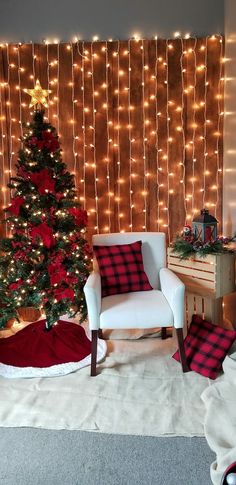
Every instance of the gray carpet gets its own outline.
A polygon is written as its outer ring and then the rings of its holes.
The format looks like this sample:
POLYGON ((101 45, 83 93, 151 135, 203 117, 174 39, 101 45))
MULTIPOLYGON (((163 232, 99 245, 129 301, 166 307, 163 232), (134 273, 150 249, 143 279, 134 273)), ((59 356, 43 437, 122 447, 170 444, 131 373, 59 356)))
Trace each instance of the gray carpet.
POLYGON ((210 464, 214 459, 214 455, 209 448, 204 438, 165 438, 112 435, 74 431, 50 431, 43 429, 21 428, 0 428, 0 485, 7 485, 168 485, 211 485, 209 470, 210 464))

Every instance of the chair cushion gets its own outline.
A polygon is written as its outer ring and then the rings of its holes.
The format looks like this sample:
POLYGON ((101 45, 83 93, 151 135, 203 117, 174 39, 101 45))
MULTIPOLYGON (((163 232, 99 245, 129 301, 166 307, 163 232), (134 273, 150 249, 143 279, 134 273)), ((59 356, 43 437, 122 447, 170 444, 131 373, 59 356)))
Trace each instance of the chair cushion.
POLYGON ((152 288, 143 267, 142 248, 142 241, 136 241, 136 242, 129 244, 102 246, 96 244, 93 248, 98 263, 101 276, 102 292, 102 297, 116 294, 132 292, 152 290, 152 288))
MULTIPOLYGON (((202 319, 199 315, 193 315, 192 321, 187 335, 184 341, 185 350, 188 364, 190 369, 204 376, 215 379, 222 369, 222 363, 231 346, 236 339, 236 331, 222 328, 202 319)), ((175 360, 180 361, 179 354, 177 350, 173 356, 175 360)))
POLYGON ((121 328, 125 329, 134 328, 153 328, 173 325, 173 313, 166 299, 161 291, 157 290, 151 290, 153 291, 142 292, 144 291, 108 296, 102 299, 102 305, 100 317, 100 327, 112 329, 121 328))

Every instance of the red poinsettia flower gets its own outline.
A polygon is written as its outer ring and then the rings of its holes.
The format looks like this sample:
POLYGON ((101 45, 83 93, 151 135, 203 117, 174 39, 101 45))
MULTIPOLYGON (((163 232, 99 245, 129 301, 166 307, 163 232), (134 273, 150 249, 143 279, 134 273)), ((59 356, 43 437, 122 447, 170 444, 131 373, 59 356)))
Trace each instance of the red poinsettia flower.
POLYGON ((70 274, 66 276, 66 280, 65 280, 68 285, 73 285, 78 283, 78 279, 77 277, 70 274))
POLYGON ((63 282, 66 283, 70 285, 75 284, 78 282, 78 278, 67 272, 64 266, 63 266, 61 258, 56 259, 55 257, 55 260, 48 265, 48 271, 50 278, 51 285, 59 284, 63 282))
POLYGON ((72 301, 74 300, 74 291, 72 289, 68 288, 59 288, 55 290, 54 293, 55 298, 59 301, 65 298, 66 298, 72 301))
POLYGON ((28 259, 28 254, 27 256, 28 251, 26 251, 18 250, 18 251, 14 253, 14 259, 17 260, 25 261, 25 263, 28 259))
POLYGON ((14 198, 13 197, 11 205, 8 207, 8 211, 10 211, 13 215, 18 216, 20 211, 21 206, 24 204, 25 200, 23 197, 20 197, 18 196, 14 198))
POLYGON ((60 192, 57 192, 55 195, 55 196, 57 200, 58 201, 60 201, 63 197, 64 199, 64 194, 60 192))
POLYGON ((18 248, 22 248, 24 246, 23 242, 18 242, 12 241, 12 246, 14 249, 18 248))
POLYGON ((57 273, 54 273, 50 275, 50 279, 51 285, 59 284, 63 282, 66 282, 66 271, 62 269, 57 273))
POLYGON ((23 229, 15 229, 14 234, 17 235, 25 235, 25 230, 23 229))
POLYGON ((28 140, 29 147, 30 146, 36 146, 38 141, 38 138, 35 136, 34 136, 28 140))
POLYGON ((52 132, 47 131, 43 131, 42 134, 42 139, 38 140, 37 141, 37 147, 40 149, 46 148, 47 149, 51 152, 53 153, 57 150, 58 150, 60 146, 59 143, 58 139, 56 138, 52 132))
POLYGON ((25 179, 29 178, 29 174, 30 175, 23 166, 20 166, 17 171, 17 176, 19 177, 23 177, 21 178, 25 179))
POLYGON ((72 243, 70 247, 71 247, 71 251, 73 251, 77 250, 78 246, 79 246, 78 243, 74 242, 75 243, 72 243))
POLYGON ((49 249, 55 245, 55 241, 53 236, 53 232, 52 228, 48 226, 45 222, 44 222, 30 229, 30 234, 34 243, 37 242, 37 241, 39 237, 42 241, 45 247, 49 249))
POLYGON ((51 176, 50 171, 46 168, 38 172, 31 173, 30 176, 30 180, 37 186, 39 194, 44 196, 47 192, 54 193, 55 189, 55 182, 51 176))
POLYGON ((55 262, 48 265, 48 271, 50 278, 51 285, 58 284, 62 282, 62 281, 66 281, 67 274, 66 270, 63 266, 63 265, 57 262, 55 262))
POLYGON ((69 236, 69 241, 70 241, 74 243, 76 243, 80 236, 80 235, 79 231, 78 233, 73 233, 73 234, 69 236))
POLYGON ((50 265, 57 265, 63 261, 64 257, 64 252, 60 250, 56 251, 58 252, 53 252, 51 256, 51 261, 50 265))
POLYGON ((13 290, 13 291, 18 289, 24 282, 22 279, 20 279, 17 281, 12 283, 8 286, 9 290, 13 290))
POLYGON ((87 256, 92 257, 93 251, 91 246, 87 243, 86 243, 83 248, 85 253, 87 256))
POLYGON ((75 224, 79 226, 86 226, 88 222, 88 220, 87 211, 83 209, 77 208, 73 208, 73 207, 68 209, 69 214, 73 216, 75 221, 75 224))

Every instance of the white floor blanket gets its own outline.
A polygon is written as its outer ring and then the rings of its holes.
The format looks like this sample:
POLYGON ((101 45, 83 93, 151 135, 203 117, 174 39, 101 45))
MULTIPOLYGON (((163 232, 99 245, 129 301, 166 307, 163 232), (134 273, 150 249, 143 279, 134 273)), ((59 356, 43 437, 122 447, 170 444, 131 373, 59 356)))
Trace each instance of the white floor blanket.
POLYGON ((176 349, 176 340, 171 338, 163 341, 156 338, 136 341, 108 341, 108 354, 104 362, 98 365, 98 376, 91 378, 89 374, 90 368, 86 367, 68 375, 53 378, 11 379, 0 377, 0 426, 9 427, 32 427, 52 429, 71 429, 154 436, 166 435, 175 436, 204 436, 204 425, 205 405, 200 397, 202 393, 213 382, 193 372, 183 374, 180 364, 170 357, 176 349))
POLYGON ((223 474, 228 466, 236 461, 236 351, 231 356, 227 356, 223 364, 224 375, 217 379, 214 384, 203 392, 202 398, 206 406, 205 429, 206 438, 210 447, 216 454, 216 459, 211 466, 211 477, 214 485, 220 485, 223 474))

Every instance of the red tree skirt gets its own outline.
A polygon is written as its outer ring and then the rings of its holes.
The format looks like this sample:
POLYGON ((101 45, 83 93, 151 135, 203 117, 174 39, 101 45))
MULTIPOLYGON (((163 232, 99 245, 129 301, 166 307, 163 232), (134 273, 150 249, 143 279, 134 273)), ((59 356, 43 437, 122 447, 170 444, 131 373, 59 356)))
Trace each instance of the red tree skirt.
MULTIPOLYGON (((91 342, 86 335, 84 328, 73 323, 60 320, 57 325, 53 326, 51 330, 47 331, 45 327, 45 319, 29 325, 11 337, 0 340, 0 374, 6 377, 35 377, 63 375, 90 364, 91 358, 91 342)), ((98 347, 98 361, 102 359, 106 353, 106 342, 99 340, 98 347)))

